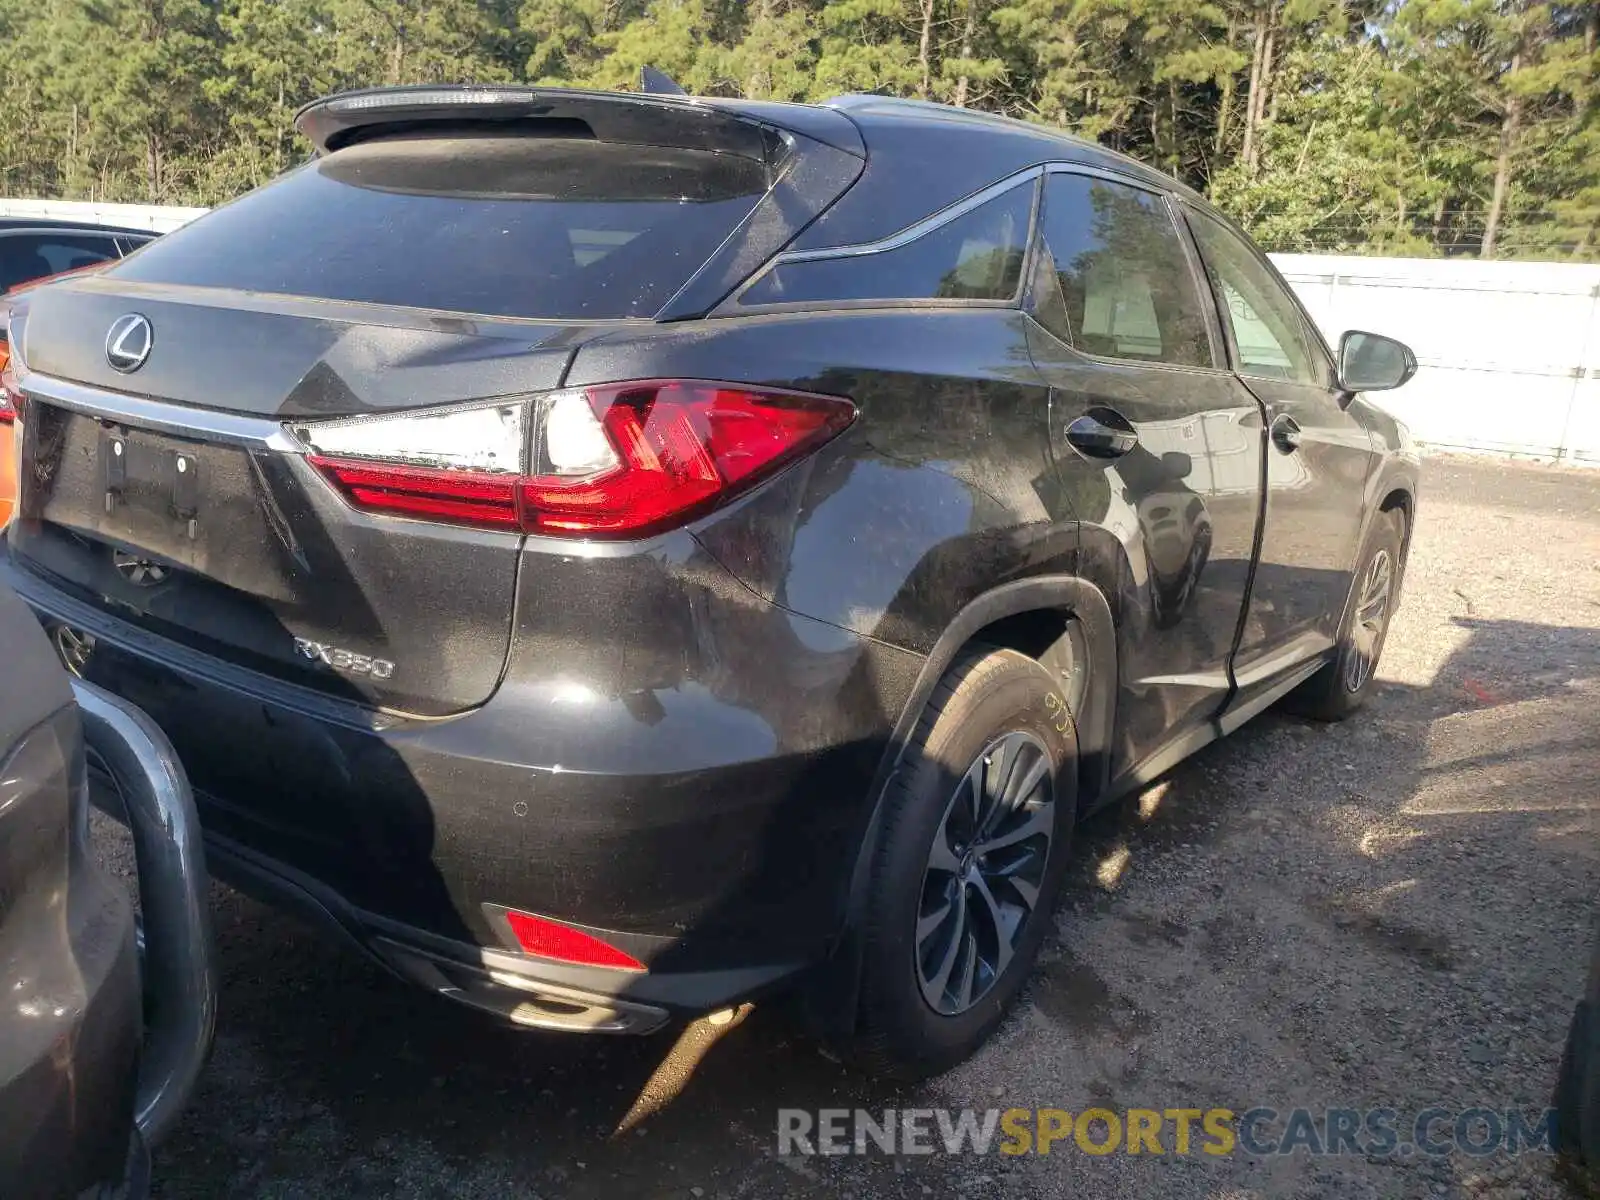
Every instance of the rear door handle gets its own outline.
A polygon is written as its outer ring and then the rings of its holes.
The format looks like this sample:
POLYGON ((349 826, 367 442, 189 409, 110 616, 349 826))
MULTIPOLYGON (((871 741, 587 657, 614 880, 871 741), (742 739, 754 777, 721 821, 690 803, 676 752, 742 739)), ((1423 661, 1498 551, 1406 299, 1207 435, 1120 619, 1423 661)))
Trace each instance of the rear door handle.
POLYGON ((1286 414, 1281 414, 1272 422, 1271 435, 1274 445, 1285 454, 1292 453, 1300 447, 1302 430, 1293 417, 1286 414))
POLYGON ((1065 433, 1066 441, 1087 457, 1105 459, 1120 457, 1133 449, 1138 444, 1138 435, 1127 421, 1112 410, 1102 409, 1080 416, 1070 423, 1065 433))

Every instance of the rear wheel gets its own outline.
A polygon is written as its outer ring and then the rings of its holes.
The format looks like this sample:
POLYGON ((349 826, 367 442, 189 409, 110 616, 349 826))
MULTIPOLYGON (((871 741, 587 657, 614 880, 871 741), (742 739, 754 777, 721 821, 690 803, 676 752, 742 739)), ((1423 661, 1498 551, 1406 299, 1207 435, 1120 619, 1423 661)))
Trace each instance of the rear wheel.
POLYGON ((1600 1021, 1593 1006, 1585 1000, 1578 1005, 1569 1029, 1567 1043, 1560 1066, 1554 1099, 1556 1110, 1556 1148, 1590 1171, 1600 1183, 1600 1021))
POLYGON ((886 813, 866 910, 862 988, 853 1058, 872 1074, 904 1079, 922 1078, 949 1068, 972 1054, 992 1033, 1025 983, 1051 922, 1075 819, 1076 737, 1071 715, 1052 675, 1033 659, 1014 651, 979 649, 954 664, 938 686, 885 797, 886 813))
POLYGON ((1316 720, 1341 721, 1359 709, 1370 693, 1398 596, 1405 538, 1404 516, 1398 510, 1380 514, 1370 529, 1352 583, 1352 592, 1334 659, 1287 698, 1286 708, 1316 720))

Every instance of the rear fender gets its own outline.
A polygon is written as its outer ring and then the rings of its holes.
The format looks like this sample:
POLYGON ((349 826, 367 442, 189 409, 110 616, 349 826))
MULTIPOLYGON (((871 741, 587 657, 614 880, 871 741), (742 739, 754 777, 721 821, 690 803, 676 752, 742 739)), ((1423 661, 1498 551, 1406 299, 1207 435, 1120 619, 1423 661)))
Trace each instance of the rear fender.
MULTIPOLYGON (((1078 727, 1080 804, 1090 808, 1109 786, 1118 674, 1116 640, 1110 607, 1102 590, 1079 576, 1049 575, 1013 582, 985 593, 961 609, 937 640, 920 673, 872 784, 872 809, 849 880, 846 927, 835 955, 821 968, 816 984, 808 995, 808 1015, 824 1033, 845 1034, 853 1027, 860 978, 861 944, 857 936, 866 906, 872 866, 882 834, 886 785, 903 762, 912 734, 942 675, 982 629, 1004 618, 1048 608, 1068 614, 1081 632, 1088 663, 1079 712, 1073 713, 1078 727)), ((1042 659, 1058 673, 1073 665, 1062 656, 1071 652, 1058 643, 1042 659)))

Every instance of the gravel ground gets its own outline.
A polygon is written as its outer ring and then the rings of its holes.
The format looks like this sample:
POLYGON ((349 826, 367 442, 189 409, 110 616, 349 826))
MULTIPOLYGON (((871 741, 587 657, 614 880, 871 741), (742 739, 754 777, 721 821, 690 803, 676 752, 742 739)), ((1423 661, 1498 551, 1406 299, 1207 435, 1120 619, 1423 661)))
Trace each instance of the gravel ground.
POLYGON ((1600 474, 1467 459, 1430 460, 1404 605, 1391 631, 1374 703, 1349 724, 1324 728, 1270 713, 1081 830, 1075 877, 1042 969, 1016 1014, 982 1055, 947 1076, 901 1095, 864 1085, 826 1058, 776 1009, 644 1040, 583 1040, 510 1032, 392 982, 274 912, 219 887, 215 907, 224 981, 216 1052, 182 1129, 155 1158, 158 1197, 1000 1197, 1564 1197, 1578 1194, 1549 1156, 1174 1156, 1096 1155, 1059 1145, 1049 1156, 778 1158, 776 1109, 873 1107, 1248 1108, 1544 1108, 1570 1013, 1581 987, 1600 865, 1600 474))

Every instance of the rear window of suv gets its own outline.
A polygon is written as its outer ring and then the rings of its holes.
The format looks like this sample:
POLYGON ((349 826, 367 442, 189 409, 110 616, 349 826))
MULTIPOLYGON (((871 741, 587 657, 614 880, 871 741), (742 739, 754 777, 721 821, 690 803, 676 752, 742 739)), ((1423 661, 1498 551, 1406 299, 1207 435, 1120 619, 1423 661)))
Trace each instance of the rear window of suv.
POLYGON ((580 138, 420 136, 367 141, 319 158, 146 248, 114 271, 125 279, 523 318, 614 319, 651 316, 694 275, 769 189, 768 167, 748 158, 704 151, 609 143, 580 138))

